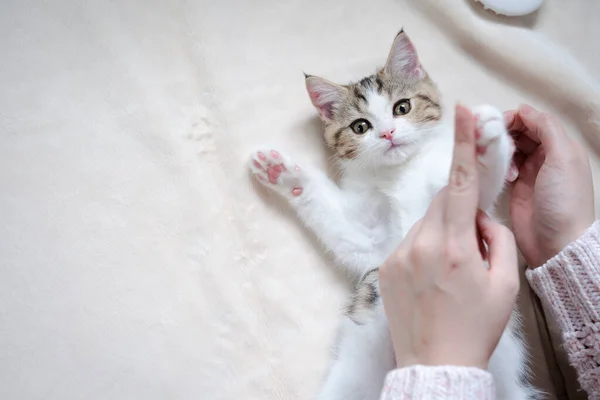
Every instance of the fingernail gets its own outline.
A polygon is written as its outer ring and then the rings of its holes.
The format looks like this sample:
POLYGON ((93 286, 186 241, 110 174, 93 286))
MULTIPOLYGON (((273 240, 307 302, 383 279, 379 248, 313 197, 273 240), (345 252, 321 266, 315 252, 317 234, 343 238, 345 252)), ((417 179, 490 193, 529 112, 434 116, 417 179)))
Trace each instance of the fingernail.
POLYGON ((461 113, 470 112, 470 110, 465 106, 461 103, 457 103, 455 108, 455 112, 458 114, 461 113))
POLYGON ((536 110, 530 106, 526 104, 521 104, 519 107, 519 113, 523 115, 529 115, 531 114, 536 110))
POLYGON ((510 123, 511 123, 514 118, 514 111, 510 110, 509 111, 505 111, 503 114, 503 121, 505 125, 508 125, 510 123))

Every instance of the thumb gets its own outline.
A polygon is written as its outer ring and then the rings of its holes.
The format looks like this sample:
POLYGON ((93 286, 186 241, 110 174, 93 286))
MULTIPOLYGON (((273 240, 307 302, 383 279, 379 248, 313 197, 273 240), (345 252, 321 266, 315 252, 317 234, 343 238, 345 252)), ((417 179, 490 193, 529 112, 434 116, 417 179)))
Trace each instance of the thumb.
POLYGON ((503 225, 495 221, 482 211, 479 211, 476 220, 479 231, 488 248, 489 256, 489 274, 492 281, 492 286, 511 296, 517 296, 519 289, 519 275, 517 250, 515 240, 511 231, 503 225))
POLYGON ((563 126, 558 118, 551 114, 539 111, 528 105, 524 104, 519 106, 518 115, 524 127, 527 128, 524 132, 527 136, 535 142, 540 143, 545 152, 549 154, 553 154, 559 152, 566 140, 567 136, 563 126))

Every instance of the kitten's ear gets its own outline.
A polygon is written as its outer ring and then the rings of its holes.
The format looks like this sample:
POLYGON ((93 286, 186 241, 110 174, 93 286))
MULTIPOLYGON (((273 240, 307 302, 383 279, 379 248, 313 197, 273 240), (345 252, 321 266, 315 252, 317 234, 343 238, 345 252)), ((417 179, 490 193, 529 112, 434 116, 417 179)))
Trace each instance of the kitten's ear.
POLYGON ((425 76, 425 72, 419 61, 417 53, 414 46, 403 29, 401 30, 394 40, 384 70, 387 73, 392 76, 409 77, 419 79, 423 78, 425 76))
POLYGON ((333 112, 337 104, 341 102, 347 91, 347 89, 341 86, 319 77, 307 75, 305 73, 305 79, 306 87, 312 103, 317 110, 322 120, 329 121, 333 118, 333 112))

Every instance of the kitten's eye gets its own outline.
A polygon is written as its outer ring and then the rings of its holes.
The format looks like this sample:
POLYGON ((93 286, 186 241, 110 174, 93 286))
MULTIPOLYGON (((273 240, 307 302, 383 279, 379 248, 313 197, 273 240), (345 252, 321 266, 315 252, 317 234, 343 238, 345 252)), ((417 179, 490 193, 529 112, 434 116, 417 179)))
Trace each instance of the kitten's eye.
POLYGON ((394 116, 405 115, 409 113, 411 109, 411 105, 409 100, 407 99, 402 99, 395 104, 393 110, 393 114, 396 115, 394 116))
POLYGON ((359 119, 355 121, 350 125, 350 126, 354 133, 359 134, 363 134, 367 132, 371 127, 371 125, 367 120, 363 119, 359 119))

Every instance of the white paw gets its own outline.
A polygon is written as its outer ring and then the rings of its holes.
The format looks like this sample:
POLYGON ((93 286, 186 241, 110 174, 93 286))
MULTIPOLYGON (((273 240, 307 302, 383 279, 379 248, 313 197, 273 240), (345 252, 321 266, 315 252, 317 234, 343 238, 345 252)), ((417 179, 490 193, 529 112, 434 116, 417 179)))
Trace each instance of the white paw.
MULTIPOLYGON (((490 105, 481 105, 472 110, 477 122, 477 149, 480 159, 485 158, 487 153, 488 149, 496 144, 499 150, 508 152, 507 156, 511 159, 515 149, 514 143, 505 126, 502 112, 490 105)), ((510 166, 507 171, 505 179, 510 182, 516 180, 518 176, 518 168, 511 162, 510 166)))
POLYGON ((264 185, 285 196, 292 196, 296 197, 301 195, 303 191, 303 183, 304 173, 296 163, 289 157, 286 154, 270 148, 265 147, 252 152, 249 167, 254 176, 264 185))
POLYGON ((477 121, 477 143, 478 147, 485 148, 495 140, 505 137, 510 138, 504 125, 502 113, 494 107, 487 105, 483 105, 474 108, 473 113, 477 121))

